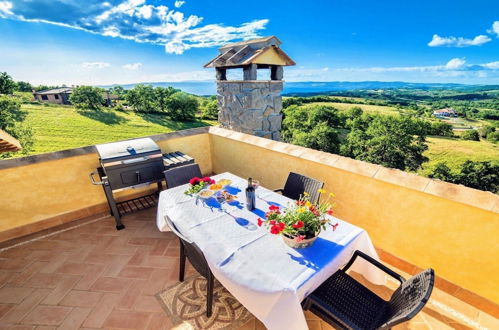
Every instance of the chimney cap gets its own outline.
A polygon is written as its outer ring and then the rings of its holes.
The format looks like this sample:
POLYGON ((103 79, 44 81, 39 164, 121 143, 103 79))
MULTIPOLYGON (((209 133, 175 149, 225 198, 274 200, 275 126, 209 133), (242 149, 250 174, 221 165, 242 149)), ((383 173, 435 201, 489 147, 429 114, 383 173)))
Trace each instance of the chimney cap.
POLYGON ((226 45, 219 48, 220 54, 203 66, 206 68, 230 68, 243 67, 252 64, 286 66, 295 65, 295 62, 283 51, 279 48, 281 41, 275 36, 270 36, 268 37, 253 39, 226 45))

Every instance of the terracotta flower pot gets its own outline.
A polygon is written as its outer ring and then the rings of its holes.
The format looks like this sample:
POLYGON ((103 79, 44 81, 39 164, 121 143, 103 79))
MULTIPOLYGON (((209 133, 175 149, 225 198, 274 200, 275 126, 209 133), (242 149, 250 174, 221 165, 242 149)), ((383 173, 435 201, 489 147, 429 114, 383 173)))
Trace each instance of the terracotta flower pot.
POLYGON ((296 236, 292 237, 289 237, 285 235, 281 235, 284 242, 285 243, 292 248, 303 248, 310 247, 314 243, 317 238, 319 234, 320 233, 315 233, 317 234, 313 237, 305 239, 301 239, 301 240, 297 237, 296 236))

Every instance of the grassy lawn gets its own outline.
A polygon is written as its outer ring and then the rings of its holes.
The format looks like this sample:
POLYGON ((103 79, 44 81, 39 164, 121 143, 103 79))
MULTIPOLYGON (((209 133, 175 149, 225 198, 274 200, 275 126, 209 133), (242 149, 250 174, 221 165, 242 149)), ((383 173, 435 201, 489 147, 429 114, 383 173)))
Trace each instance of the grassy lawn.
POLYGON ((428 137, 428 144, 429 148, 424 154, 431 160, 423 165, 425 167, 419 172, 422 174, 426 174, 430 172, 438 162, 444 162, 452 169, 456 169, 467 160, 478 161, 491 161, 499 164, 499 144, 495 144, 487 141, 469 141, 452 138, 438 137, 428 137))
POLYGON ((215 124, 213 121, 199 120, 192 122, 180 122, 171 120, 166 116, 155 114, 139 114, 128 112, 106 111, 78 111, 72 106, 46 106, 25 104, 21 106, 28 111, 27 122, 32 126, 35 133, 35 143, 31 154, 36 154, 85 146, 163 133, 179 130, 215 124))
POLYGON ((353 107, 360 107, 364 112, 369 113, 374 113, 388 115, 396 115, 400 114, 400 111, 394 107, 386 106, 375 105, 355 104, 346 103, 328 102, 313 102, 306 105, 325 105, 334 107, 340 110, 347 110, 353 107))

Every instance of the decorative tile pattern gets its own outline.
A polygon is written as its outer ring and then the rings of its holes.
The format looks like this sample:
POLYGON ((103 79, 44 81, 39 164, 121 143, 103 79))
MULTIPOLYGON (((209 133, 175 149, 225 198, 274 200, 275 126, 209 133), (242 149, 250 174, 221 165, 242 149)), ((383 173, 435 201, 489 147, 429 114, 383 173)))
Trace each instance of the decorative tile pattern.
MULTIPOLYGON (((182 325, 174 326, 154 295, 178 283, 178 240, 170 233, 159 233, 155 226, 155 209, 151 209, 123 217, 126 230, 116 231, 113 217, 108 217, 78 225, 72 229, 66 227, 63 231, 40 236, 29 242, 17 240, 16 247, 0 250, 0 328, 31 329, 123 328, 134 329, 183 329, 182 325)), ((438 329, 442 328, 475 329, 499 329, 499 320, 456 298, 458 291, 453 296, 435 288, 432 298, 425 309, 409 323, 396 327, 400 329, 438 329)), ((398 283, 390 281, 387 288, 372 285, 355 274, 357 279, 382 296, 388 296, 398 283)), ((310 329, 333 329, 308 311, 306 315, 310 329)), ((253 318, 239 329, 266 329, 261 323, 253 318)), ((186 278, 197 273, 188 264, 186 278)))

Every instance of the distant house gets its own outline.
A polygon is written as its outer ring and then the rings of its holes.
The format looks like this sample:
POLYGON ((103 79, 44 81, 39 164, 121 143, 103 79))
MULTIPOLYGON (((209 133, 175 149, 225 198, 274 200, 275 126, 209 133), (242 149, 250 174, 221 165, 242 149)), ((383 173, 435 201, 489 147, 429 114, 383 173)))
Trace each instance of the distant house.
MULTIPOLYGON (((62 104, 66 105, 70 104, 69 97, 72 92, 73 87, 64 87, 62 88, 58 88, 45 90, 37 92, 33 92, 33 95, 36 101, 45 102, 56 104, 62 104)), ((111 106, 113 100, 117 100, 119 98, 117 95, 111 94, 107 90, 102 93, 103 97, 107 106, 111 106)))
POLYGON ((36 101, 45 102, 56 104, 70 104, 69 97, 72 91, 72 87, 64 87, 62 88, 58 88, 45 90, 37 92, 33 92, 33 95, 36 101))
POLYGON ((450 108, 444 108, 442 109, 441 109, 433 111, 433 115, 436 117, 458 117, 458 114, 454 109, 450 108))

